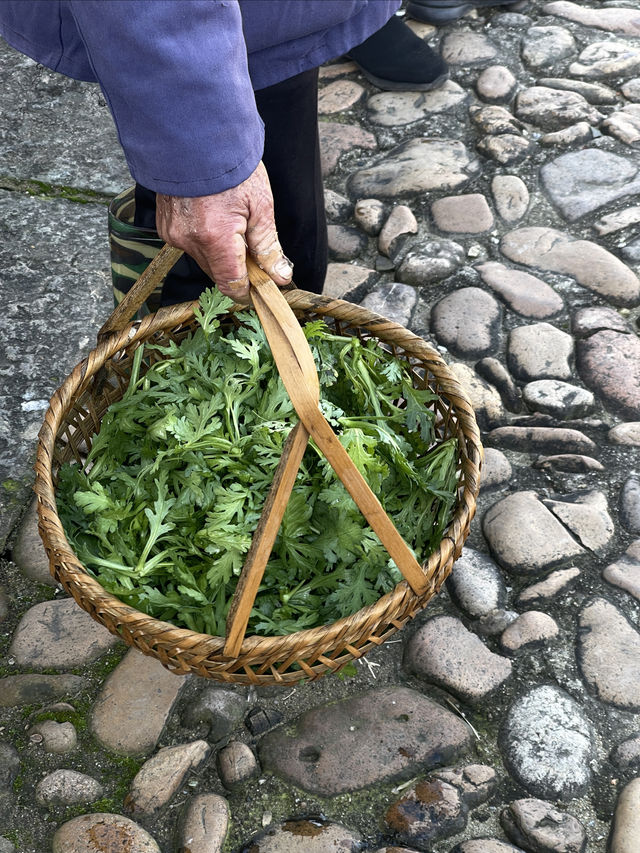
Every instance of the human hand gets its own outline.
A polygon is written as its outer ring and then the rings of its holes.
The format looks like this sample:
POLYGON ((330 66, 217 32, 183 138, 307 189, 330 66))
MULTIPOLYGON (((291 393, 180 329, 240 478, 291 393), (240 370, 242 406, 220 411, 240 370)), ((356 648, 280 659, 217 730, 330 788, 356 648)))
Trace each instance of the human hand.
POLYGON ((236 300, 248 299, 249 285, 246 264, 247 249, 261 268, 280 286, 288 285, 292 276, 292 264, 285 256, 279 243, 275 225, 272 194, 266 170, 261 161, 254 172, 239 185, 214 195, 195 197, 177 197, 158 193, 156 199, 156 228, 162 239, 190 255, 216 284, 222 293, 236 300))

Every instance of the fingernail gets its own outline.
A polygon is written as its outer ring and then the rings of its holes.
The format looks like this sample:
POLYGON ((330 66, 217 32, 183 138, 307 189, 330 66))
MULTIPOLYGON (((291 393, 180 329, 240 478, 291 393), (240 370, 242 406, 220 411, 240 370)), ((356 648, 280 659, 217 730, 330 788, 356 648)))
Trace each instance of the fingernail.
POLYGON ((279 276, 284 278, 288 278, 292 275, 293 269, 293 265, 287 258, 283 256, 274 264, 273 268, 273 272, 279 276))

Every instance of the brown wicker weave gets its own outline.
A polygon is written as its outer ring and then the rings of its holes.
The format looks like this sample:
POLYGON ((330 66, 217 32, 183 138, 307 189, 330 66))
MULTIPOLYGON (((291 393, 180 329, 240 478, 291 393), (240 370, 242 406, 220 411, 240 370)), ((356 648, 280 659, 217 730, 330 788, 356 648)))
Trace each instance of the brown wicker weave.
POLYGON ((164 309, 109 335, 76 367, 53 396, 39 435, 35 489, 38 501, 39 529, 49 558, 52 575, 85 611, 110 631, 177 674, 193 673, 228 683, 291 685, 336 671, 389 638, 421 610, 438 591, 460 553, 475 511, 482 452, 479 433, 470 403, 438 353, 424 341, 401 326, 353 304, 292 289, 285 298, 301 322, 323 318, 338 332, 376 339, 409 364, 415 387, 432 389, 439 396, 431 405, 436 413, 438 439, 456 437, 458 444, 459 493, 454 515, 442 541, 422 567, 429 582, 425 593, 416 596, 405 580, 372 605, 330 625, 274 637, 245 636, 238 657, 230 659, 223 654, 225 639, 178 628, 134 610, 106 592, 81 564, 68 543, 57 513, 55 487, 58 468, 72 459, 82 464, 107 408, 121 397, 127 387, 134 350, 147 342, 162 343, 181 339, 197 327, 192 302, 164 309))

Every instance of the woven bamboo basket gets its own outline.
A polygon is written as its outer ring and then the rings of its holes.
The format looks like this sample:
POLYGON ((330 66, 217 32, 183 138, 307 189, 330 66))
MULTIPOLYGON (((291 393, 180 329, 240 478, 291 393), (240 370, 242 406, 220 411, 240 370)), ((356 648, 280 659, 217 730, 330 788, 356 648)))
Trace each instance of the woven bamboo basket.
POLYGON ((179 341, 197 328, 193 302, 164 308, 133 323, 128 320, 173 264, 180 252, 166 247, 137 283, 138 295, 115 311, 98 335, 98 345, 78 364, 52 397, 39 435, 35 485, 40 531, 53 576, 86 612, 127 644, 157 659, 174 674, 192 673, 223 682, 262 685, 291 685, 335 672, 387 640, 417 614, 439 590, 461 552, 475 509, 482 453, 478 428, 469 400, 439 354, 423 340, 401 326, 353 304, 294 289, 283 294, 299 323, 323 318, 336 332, 374 340, 406 362, 416 387, 431 389, 438 397, 430 404, 436 416, 436 439, 457 438, 458 495, 452 518, 439 546, 420 567, 419 583, 402 582, 375 603, 332 624, 281 636, 239 636, 231 656, 226 638, 201 634, 160 621, 134 609, 109 594, 77 559, 65 536, 56 508, 56 478, 61 464, 72 461, 82 465, 108 407, 122 397, 128 385, 133 356, 139 346, 179 341))

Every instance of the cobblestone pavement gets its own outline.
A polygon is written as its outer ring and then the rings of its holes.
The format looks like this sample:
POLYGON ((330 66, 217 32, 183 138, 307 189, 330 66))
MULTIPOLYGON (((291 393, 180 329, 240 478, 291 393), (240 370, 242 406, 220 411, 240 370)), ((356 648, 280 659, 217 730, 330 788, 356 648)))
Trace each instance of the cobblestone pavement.
POLYGON ((0 597, 0 853, 101 851, 230 851, 427 850, 442 853, 638 853, 640 849, 640 368, 638 326, 640 282, 640 2, 532 2, 515 12, 486 8, 442 29, 412 24, 451 63, 451 81, 430 94, 380 92, 345 61, 323 68, 320 104, 332 257, 326 292, 361 303, 413 329, 440 348, 474 402, 487 449, 483 486, 469 542, 445 589, 413 623, 346 673, 292 689, 226 687, 194 677, 177 677, 114 638, 51 585, 29 494, 34 439, 50 392, 90 344, 110 304, 105 202, 131 182, 97 88, 65 80, 3 47, 0 51, 3 84, 0 147, 0 280, 3 296, 0 428, 1 536, 5 549, 0 597))

